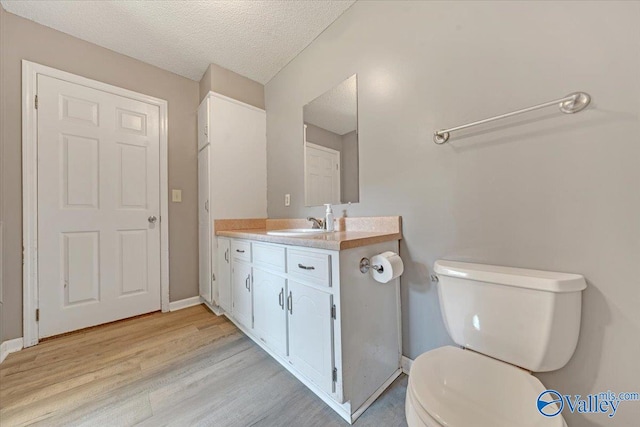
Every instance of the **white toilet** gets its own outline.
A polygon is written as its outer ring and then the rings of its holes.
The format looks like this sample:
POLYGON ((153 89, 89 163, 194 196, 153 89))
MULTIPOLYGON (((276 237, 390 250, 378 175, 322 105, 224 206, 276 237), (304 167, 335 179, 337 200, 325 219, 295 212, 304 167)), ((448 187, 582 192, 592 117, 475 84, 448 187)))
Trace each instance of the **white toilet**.
MULTIPOLYGON (((579 275, 438 260, 434 266, 439 278, 438 288, 440 303, 445 325, 454 342, 464 348, 446 346, 422 354, 412 363, 406 395, 406 413, 408 426, 490 427, 567 426, 560 414, 551 417, 542 415, 537 408, 537 398, 547 388, 529 372, 553 371, 562 368, 571 358, 578 340, 581 312, 581 292, 587 287, 584 278, 579 275)), ((548 414, 559 407, 552 403, 544 412, 548 414)))

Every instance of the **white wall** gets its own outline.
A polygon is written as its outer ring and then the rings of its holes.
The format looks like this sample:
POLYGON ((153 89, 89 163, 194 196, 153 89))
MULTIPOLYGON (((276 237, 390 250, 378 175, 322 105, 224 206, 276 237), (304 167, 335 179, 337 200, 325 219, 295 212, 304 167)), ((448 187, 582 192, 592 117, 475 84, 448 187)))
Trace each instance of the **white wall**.
MULTIPOLYGON (((350 216, 403 215, 404 237, 401 248, 406 267, 402 280, 404 354, 412 358, 427 350, 451 343, 441 320, 436 288, 429 280, 434 261, 440 258, 581 273, 587 278, 580 339, 573 359, 560 371, 539 375, 546 386, 568 393, 585 395, 593 391, 640 391, 640 281, 637 268, 640 256, 640 3, 634 2, 358 2, 266 85, 269 217, 300 217, 323 214, 321 208, 304 208, 303 193, 302 106, 354 73, 358 73, 361 203, 335 208, 338 215, 344 208, 350 216), (553 108, 481 128, 454 134, 449 144, 437 147, 432 141, 433 131, 560 97, 580 89, 593 94, 593 106, 574 116, 563 115, 553 108), (286 209, 282 203, 284 193, 292 193, 292 206, 286 209)), ((565 415, 572 426, 633 426, 640 417, 640 403, 623 403, 613 420, 601 415, 565 415)))

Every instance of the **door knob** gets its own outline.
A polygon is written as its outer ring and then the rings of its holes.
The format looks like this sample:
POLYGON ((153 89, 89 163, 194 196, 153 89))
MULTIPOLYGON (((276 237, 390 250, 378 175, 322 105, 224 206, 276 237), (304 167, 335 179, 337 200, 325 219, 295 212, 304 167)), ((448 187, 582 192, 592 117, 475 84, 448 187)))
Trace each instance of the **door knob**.
POLYGON ((156 223, 157 219, 157 217, 155 216, 150 216, 148 219, 149 223, 153 223, 152 224, 156 223))

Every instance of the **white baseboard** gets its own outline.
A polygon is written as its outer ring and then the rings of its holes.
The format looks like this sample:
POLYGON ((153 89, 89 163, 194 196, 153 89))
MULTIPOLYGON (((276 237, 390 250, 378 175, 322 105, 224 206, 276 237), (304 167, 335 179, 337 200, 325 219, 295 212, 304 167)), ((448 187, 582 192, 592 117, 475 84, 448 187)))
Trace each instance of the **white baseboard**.
POLYGON ((201 298, 198 296, 188 298, 176 301, 170 302, 169 307, 169 311, 175 311, 186 308, 202 304, 201 298))
POLYGON ((0 363, 2 363, 7 356, 11 353, 19 351, 23 348, 23 337, 5 341, 0 344, 0 363))
POLYGON ((413 361, 413 360, 405 356, 402 356, 401 360, 401 364, 402 372, 406 374, 407 375, 409 375, 413 361))
POLYGON ((352 419, 351 423, 354 423, 374 402, 402 373, 403 371, 402 369, 398 369, 390 378, 386 380, 380 388, 372 395, 352 414, 351 419, 352 419))
POLYGON ((206 300, 203 300, 202 303, 211 311, 218 316, 221 316, 225 314, 225 310, 220 307, 216 305, 209 304, 206 300))

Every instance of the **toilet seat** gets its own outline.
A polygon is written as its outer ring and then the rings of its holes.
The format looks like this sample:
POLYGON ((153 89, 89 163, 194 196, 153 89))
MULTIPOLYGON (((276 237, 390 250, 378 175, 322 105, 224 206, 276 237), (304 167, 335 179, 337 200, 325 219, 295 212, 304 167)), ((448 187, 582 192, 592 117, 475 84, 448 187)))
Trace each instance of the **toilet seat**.
POLYGON ((546 417, 540 414, 536 407, 537 398, 546 388, 536 377, 521 369, 481 354, 451 346, 446 346, 422 354, 412 363, 407 391, 407 416, 409 425, 464 427, 468 426, 483 427, 519 426, 524 427, 562 427, 566 425, 561 415, 554 417, 546 417))

